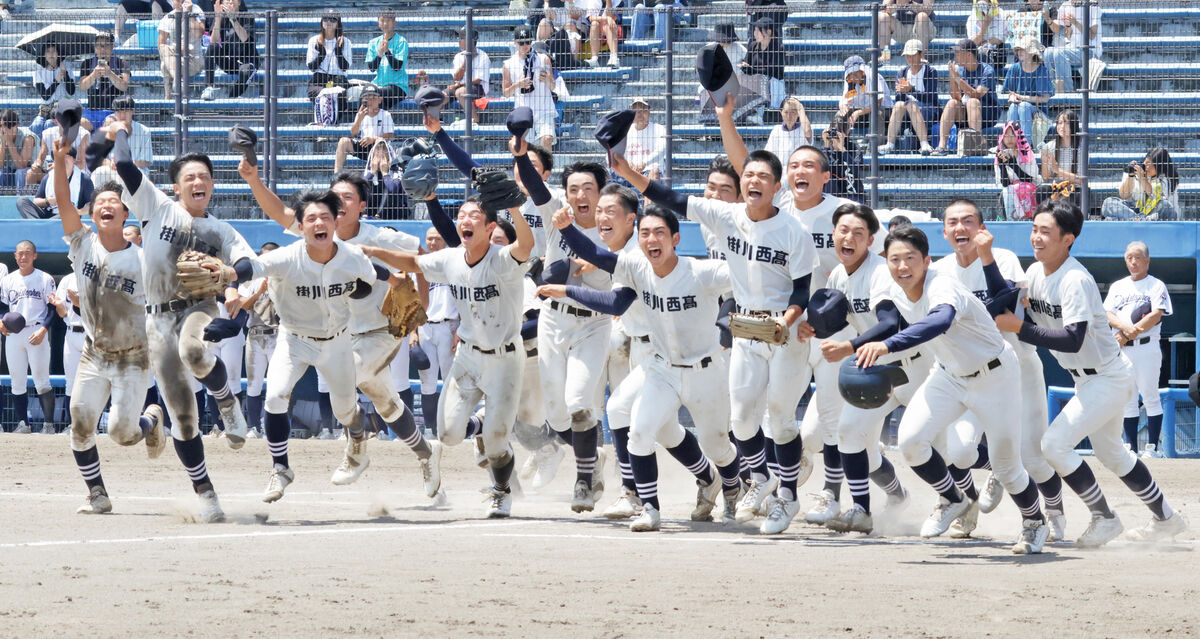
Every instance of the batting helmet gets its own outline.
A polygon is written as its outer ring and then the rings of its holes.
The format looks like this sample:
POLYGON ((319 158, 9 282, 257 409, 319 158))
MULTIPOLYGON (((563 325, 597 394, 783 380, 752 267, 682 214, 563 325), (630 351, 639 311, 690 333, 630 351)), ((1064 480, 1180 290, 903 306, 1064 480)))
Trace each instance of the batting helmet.
POLYGON ((1152 306, 1149 300, 1144 300, 1135 307, 1131 313, 1130 319, 1131 323, 1136 323, 1152 312, 1152 306))
POLYGON ((839 392, 846 401, 857 408, 868 409, 877 408, 885 404, 891 396, 894 388, 905 384, 909 381, 903 370, 896 364, 877 365, 864 368, 859 367, 852 356, 843 362, 839 372, 839 392))
POLYGON ((428 156, 410 158, 404 169, 401 179, 403 188, 408 197, 417 200, 425 200, 430 198, 435 192, 438 185, 438 170, 436 158, 428 156))

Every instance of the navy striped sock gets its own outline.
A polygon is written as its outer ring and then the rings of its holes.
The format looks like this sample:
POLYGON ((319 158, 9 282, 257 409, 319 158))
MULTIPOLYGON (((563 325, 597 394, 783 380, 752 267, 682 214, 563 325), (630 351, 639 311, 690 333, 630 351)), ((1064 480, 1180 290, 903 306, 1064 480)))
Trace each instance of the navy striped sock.
POLYGON ((956 485, 968 498, 974 501, 978 500, 978 492, 973 482, 973 478, 970 469, 960 469, 952 465, 947 468, 956 485))
POLYGON ((1036 519, 1044 522, 1045 518, 1039 507, 1039 494, 1037 484, 1029 477, 1027 485, 1020 493, 1010 493, 1010 495, 1020 510, 1023 519, 1036 519))
POLYGON ((750 469, 752 479, 761 482, 766 480, 770 474, 767 462, 765 439, 760 429, 749 440, 735 440, 741 457, 750 469))
POLYGON ((786 501, 796 501, 797 482, 803 453, 801 437, 797 436, 791 441, 784 444, 775 443, 774 447, 779 470, 780 483, 779 492, 779 497, 786 501))
POLYGON ((89 489, 98 486, 103 487, 104 483, 101 475, 100 466, 100 461, 97 448, 94 444, 92 447, 84 451, 72 451, 78 468, 85 481, 85 483, 89 489))
POLYGON ((962 502, 963 495, 956 486, 944 460, 936 450, 931 450, 931 457, 927 462, 911 467, 915 474, 927 483, 944 498, 953 503, 962 502))
POLYGON ((661 510, 658 495, 658 471, 656 455, 652 453, 651 455, 645 456, 630 454, 630 462, 635 477, 636 489, 639 497, 644 504, 653 506, 656 510, 661 510))
POLYGON ((387 425, 394 435, 401 440, 415 452, 419 459, 428 459, 432 453, 427 442, 416 427, 415 419, 411 411, 405 405, 401 404, 402 412, 401 416, 387 425))
POLYGON ((629 428, 611 429, 616 459, 621 476, 622 486, 629 491, 636 491, 636 487, 630 462, 628 448, 629 428))
POLYGON ((675 447, 667 449, 669 454, 698 479, 703 482, 712 482, 715 478, 711 465, 701 450, 698 441, 693 432, 685 430, 685 435, 680 444, 675 447))
POLYGON ((515 465, 515 460, 511 455, 507 455, 508 459, 505 463, 498 465, 492 465, 490 466, 495 488, 503 492, 509 492, 510 488, 509 484, 515 465))
POLYGON ((268 447, 274 463, 289 468, 288 451, 288 441, 290 434, 290 421, 287 413, 266 413, 265 426, 265 436, 268 443, 268 447))
POLYGON ((730 489, 737 490, 740 486, 740 471, 738 462, 736 460, 725 466, 716 466, 718 473, 722 480, 723 487, 728 490, 730 489))
MULTIPOLYGON (((751 469, 745 458, 739 450, 737 454, 737 461, 739 469, 739 476, 742 481, 749 482, 751 478, 751 469)), ((732 444, 736 447, 738 443, 738 441, 731 431, 728 436, 732 444)))
POLYGON ((986 444, 981 443, 977 447, 977 459, 974 465, 972 465, 972 469, 986 469, 991 470, 988 448, 986 444))
POLYGON ((855 453, 840 453, 841 461, 853 503, 861 507, 865 512, 870 513, 869 464, 869 459, 866 450, 855 453))
POLYGON ((1132 450, 1139 451, 1138 436, 1139 417, 1127 417, 1123 419, 1123 428, 1125 440, 1130 446, 1132 450))
POLYGON ((207 472, 202 440, 200 436, 184 441, 174 439, 174 445, 177 455, 192 481, 194 490, 198 494, 212 488, 212 484, 207 472))
POLYGON ((824 489, 833 494, 835 498, 840 495, 841 487, 845 474, 842 465, 842 457, 836 445, 823 444, 822 454, 825 472, 825 480, 824 489))
POLYGON ((899 495, 903 493, 903 488, 896 474, 894 466, 886 457, 881 457, 881 463, 879 468, 869 474, 870 479, 878 486, 882 488, 888 495, 899 495))
POLYGON ((1093 514, 1109 518, 1115 516, 1109 507, 1092 471, 1085 461, 1081 461, 1080 466, 1074 471, 1062 477, 1063 481, 1077 494, 1093 514))
POLYGON ((597 428, 593 426, 586 430, 573 432, 572 445, 576 460, 577 474, 576 481, 585 481, 591 487, 597 459, 597 428))
POLYGON ((1148 506, 1158 520, 1168 519, 1174 512, 1161 492, 1147 467, 1142 461, 1138 460, 1131 471, 1121 478, 1124 484, 1136 494, 1141 501, 1148 506))
POLYGON ((206 375, 198 379, 219 403, 224 403, 233 397, 228 386, 228 375, 225 366, 221 360, 217 359, 213 369, 206 375))
POLYGON ((1038 484, 1038 488, 1043 498, 1045 508, 1061 511, 1063 509, 1062 502, 1062 480, 1056 473, 1048 480, 1038 484))

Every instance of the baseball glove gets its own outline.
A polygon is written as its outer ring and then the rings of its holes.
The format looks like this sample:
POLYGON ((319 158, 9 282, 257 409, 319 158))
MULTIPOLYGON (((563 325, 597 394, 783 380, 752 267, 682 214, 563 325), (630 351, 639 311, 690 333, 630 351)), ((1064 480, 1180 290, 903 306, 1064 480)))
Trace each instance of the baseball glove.
POLYGON ((177 259, 177 274, 181 285, 188 297, 195 298, 215 297, 225 289, 234 278, 232 270, 227 267, 218 259, 195 250, 186 250, 177 259))
POLYGON ((738 313, 729 313, 729 329, 733 336, 754 340, 776 345, 786 344, 789 332, 786 325, 779 319, 763 315, 753 315, 738 313))
POLYGON ((391 334, 399 339, 410 334, 419 326, 425 323, 427 319, 424 307, 422 306, 414 284, 408 277, 402 277, 401 285, 390 287, 384 299, 381 311, 388 318, 388 329, 391 334))
POLYGON ((503 170, 476 168, 472 174, 472 188, 479 193, 482 206, 487 211, 497 212, 520 206, 526 201, 526 197, 515 182, 503 170))

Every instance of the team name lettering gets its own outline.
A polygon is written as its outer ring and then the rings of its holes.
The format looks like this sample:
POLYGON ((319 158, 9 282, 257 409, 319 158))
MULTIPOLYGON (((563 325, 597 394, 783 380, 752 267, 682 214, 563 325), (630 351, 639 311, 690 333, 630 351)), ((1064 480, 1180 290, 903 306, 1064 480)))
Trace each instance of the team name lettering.
POLYGON ((215 247, 200 239, 195 237, 193 233, 181 231, 173 227, 164 227, 160 230, 158 238, 163 241, 174 246, 182 246, 196 250, 211 256, 216 256, 219 251, 219 247, 215 247))
POLYGON ((852 308, 852 312, 858 314, 868 313, 870 309, 869 298, 855 298, 851 300, 852 308))
POLYGON ((344 295, 348 295, 354 292, 356 288, 356 282, 348 282, 344 283, 337 283, 331 284, 327 287, 319 285, 298 285, 294 288, 296 297, 316 299, 338 297, 344 295))
POLYGON ((94 263, 89 260, 84 263, 79 273, 86 279, 99 282, 103 288, 129 294, 135 293, 136 284, 135 280, 118 275, 109 274, 101 279, 101 269, 94 263))
POLYGON ((643 291, 642 296, 643 304, 652 310, 663 312, 675 312, 684 311, 698 307, 695 295, 675 296, 671 296, 664 298, 647 291, 643 291))
POLYGON ((814 244, 816 249, 830 248, 834 247, 833 239, 831 234, 813 233, 812 236, 814 244))
POLYGON ((737 254, 754 261, 777 265, 788 266, 788 252, 773 249, 763 246, 756 246, 738 237, 732 236, 727 236, 727 248, 730 253, 737 254))
POLYGON ((726 260, 726 257, 724 253, 720 251, 711 248, 708 252, 709 259, 713 259, 726 260))
POLYGON ((1132 306, 1142 304, 1147 304, 1151 303, 1151 300, 1147 295, 1123 295, 1115 297, 1115 308, 1122 309, 1128 306, 1132 306))
POLYGON ((1062 319, 1062 311, 1060 305, 1053 305, 1046 301, 1033 298, 1030 298, 1029 303, 1030 311, 1042 314, 1057 319, 1062 319))
POLYGON ((459 300, 479 302, 485 302, 494 298, 499 297, 500 293, 498 289, 497 285, 488 285, 481 287, 473 287, 457 285, 447 285, 453 297, 459 300))
POLYGON ((979 300, 987 302, 988 298, 987 290, 976 290, 972 291, 973 295, 979 299, 979 300))

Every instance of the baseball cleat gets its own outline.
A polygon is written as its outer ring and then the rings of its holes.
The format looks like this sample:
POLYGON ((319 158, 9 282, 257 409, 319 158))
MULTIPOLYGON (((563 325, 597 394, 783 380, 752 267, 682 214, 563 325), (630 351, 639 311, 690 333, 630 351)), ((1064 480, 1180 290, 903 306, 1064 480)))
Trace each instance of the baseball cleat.
POLYGON ((766 481, 762 483, 752 480, 749 489, 738 504, 736 511, 736 522, 745 523, 755 518, 761 509, 764 509, 764 503, 771 494, 778 488, 780 478, 771 474, 766 481))
POLYGON ((591 489, 593 494, 592 497, 593 503, 599 502, 605 489, 604 478, 604 470, 606 459, 606 452, 602 449, 597 450, 597 460, 592 475, 591 489))
POLYGON ((75 512, 79 514, 100 514, 112 512, 112 504, 104 486, 95 486, 90 489, 90 492, 85 501, 75 512))
POLYGON ((798 500, 786 500, 779 498, 774 498, 769 508, 767 517, 760 526, 760 533, 765 534, 778 534, 784 532, 790 525, 795 516, 799 513, 800 508, 798 500))
POLYGON ((538 455, 539 451, 534 452, 527 456, 524 462, 518 470, 518 477, 523 481, 531 481, 538 469, 538 455))
POLYGON ((240 405, 235 396, 231 396, 227 402, 218 401, 219 414, 225 427, 224 435, 230 448, 234 450, 242 448, 245 442, 248 426, 242 413, 240 405))
POLYGON ((692 521, 701 522, 705 522, 712 521, 712 512, 716 506, 716 500, 722 489, 722 482, 720 477, 713 471, 713 480, 706 484, 702 484, 698 479, 697 482, 698 487, 696 501, 696 505, 690 516, 692 521))
POLYGON ((920 536, 924 538, 936 537, 946 532, 954 520, 964 515, 973 506, 971 501, 964 496, 960 502, 951 502, 941 496, 933 512, 921 527, 920 536))
POLYGON ((198 494, 201 506, 200 511, 197 518, 200 523, 221 523, 225 521, 225 515, 220 505, 214 490, 210 488, 198 494))
POLYGON ((738 503, 746 491, 745 487, 740 480, 736 488, 723 491, 723 505, 722 524, 728 524, 736 523, 736 516, 738 503))
POLYGON ((797 483, 797 487, 803 486, 812 473, 814 468, 814 464, 808 455, 801 455, 800 466, 798 470, 797 483))
POLYGON ((371 463, 366 451, 366 438, 360 439, 349 438, 346 445, 344 458, 342 462, 332 475, 331 482, 335 485, 347 485, 355 482, 371 463))
POLYGON ((562 446, 551 443, 538 450, 535 454, 537 469, 531 482, 531 489, 537 490, 549 484, 554 478, 560 465, 566 454, 562 446))
POLYGON ((806 513, 804 518, 807 523, 822 525, 826 524, 830 520, 838 516, 840 509, 839 503, 835 495, 830 490, 823 490, 815 496, 817 500, 813 507, 806 513))
POLYGON ((435 497, 441 487, 440 464, 443 452, 443 445, 438 441, 432 440, 427 442, 432 453, 429 458, 419 460, 424 487, 427 497, 431 498, 435 497))
POLYGON ((1011 551, 1015 554, 1038 554, 1042 552, 1045 543, 1050 533, 1050 528, 1040 519, 1024 519, 1021 534, 1011 551))
POLYGON ((994 473, 989 473, 984 489, 979 496, 978 504, 980 512, 986 514, 992 512, 1000 503, 1005 493, 1004 487, 996 477, 994 473))
POLYGON ((164 422, 163 409, 157 404, 152 404, 143 412, 143 416, 151 420, 153 424, 143 438, 147 448, 148 459, 155 459, 159 457, 165 448, 167 437, 164 431, 164 422))
POLYGON ((11 433, 18 434, 30 434, 31 430, 26 421, 25 420, 21 420, 11 433))
POLYGON ((898 513, 906 508, 910 500, 910 495, 907 490, 901 487, 899 494, 888 494, 884 508, 884 514, 891 515, 898 513))
POLYGON ((955 519, 952 523, 949 530, 951 538, 960 539, 969 538, 971 534, 977 526, 979 514, 981 510, 978 502, 972 501, 970 506, 963 515, 955 519))
POLYGON ((642 503, 635 491, 624 488, 623 493, 617 500, 602 512, 602 516, 608 519, 615 520, 628 519, 636 516, 642 510, 642 503))
POLYGON ((1045 515, 1050 529, 1049 542, 1065 541, 1066 521, 1065 515, 1061 507, 1052 509, 1050 508, 1045 509, 1045 515))
POLYGON ((1118 516, 1114 513, 1110 519, 1098 514, 1093 514, 1089 527, 1076 539, 1076 546, 1084 548, 1094 548, 1099 547, 1116 538, 1123 532, 1124 528, 1118 516))
POLYGON ((860 506, 856 504, 850 508, 827 521, 825 526, 831 530, 842 533, 851 532, 860 532, 869 535, 873 530, 873 517, 860 506))
POLYGON ((1129 531, 1125 537, 1132 541, 1146 542, 1168 540, 1172 539, 1177 535, 1187 530, 1187 524, 1180 511, 1174 511, 1170 517, 1164 520, 1153 519, 1145 526, 1129 531))
POLYGON ((643 532, 656 531, 660 530, 661 524, 661 517, 659 511, 652 505, 647 504, 643 508, 641 513, 631 522, 630 527, 631 532, 643 532))
POLYGON ((484 443, 482 438, 479 434, 473 437, 473 446, 475 462, 479 468, 484 469, 488 468, 490 463, 484 449, 484 443))
POLYGON ((587 482, 583 480, 577 480, 574 487, 573 496, 571 503, 571 510, 576 513, 587 512, 594 510, 595 503, 594 494, 587 482))
POLYGON ((269 473, 269 479, 268 486, 262 498, 263 502, 268 503, 272 503, 282 498, 288 485, 294 482, 294 472, 289 468, 280 464, 274 464, 272 469, 269 473))
POLYGON ((486 514, 486 518, 493 519, 506 518, 510 516, 512 499, 511 494, 507 491, 502 491, 493 487, 485 491, 488 496, 488 505, 486 514))

